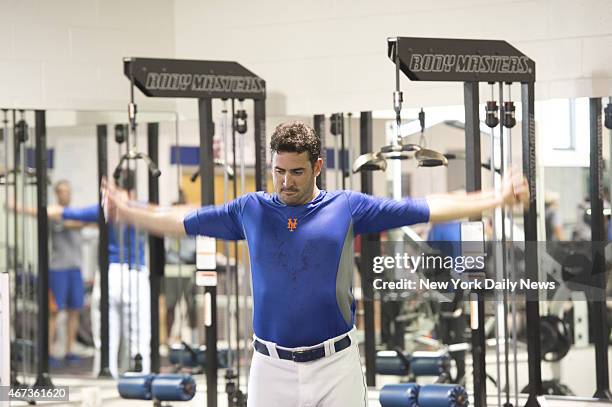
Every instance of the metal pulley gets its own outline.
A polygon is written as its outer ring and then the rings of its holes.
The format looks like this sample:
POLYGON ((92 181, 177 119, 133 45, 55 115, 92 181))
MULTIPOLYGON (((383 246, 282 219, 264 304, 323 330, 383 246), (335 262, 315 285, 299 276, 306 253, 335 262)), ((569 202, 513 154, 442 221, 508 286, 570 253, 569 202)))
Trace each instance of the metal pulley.
POLYGON ((128 130, 126 125, 124 124, 116 124, 114 127, 114 134, 116 143, 120 144, 124 143, 127 137, 127 134, 128 130))
POLYGON ((491 128, 495 128, 499 123, 498 110, 498 106, 495 100, 491 100, 486 102, 485 110, 486 114, 485 122, 487 126, 491 128))
POLYGON ((16 123, 15 128, 15 134, 16 138, 19 143, 24 143, 28 141, 28 127, 27 123, 23 118, 16 123))
POLYGON ((343 128, 343 124, 344 120, 343 115, 342 113, 333 113, 330 118, 330 131, 332 135, 337 136, 342 134, 344 129, 343 128))
POLYGON ((604 109, 604 124, 607 129, 612 129, 612 102, 610 102, 604 109))
POLYGON ((247 122, 247 111, 241 108, 237 110, 236 111, 234 117, 236 131, 240 134, 244 134, 246 133, 248 129, 247 122))
POLYGON ((507 128, 513 128, 516 124, 515 111, 516 109, 513 101, 505 101, 502 110, 502 125, 507 128))

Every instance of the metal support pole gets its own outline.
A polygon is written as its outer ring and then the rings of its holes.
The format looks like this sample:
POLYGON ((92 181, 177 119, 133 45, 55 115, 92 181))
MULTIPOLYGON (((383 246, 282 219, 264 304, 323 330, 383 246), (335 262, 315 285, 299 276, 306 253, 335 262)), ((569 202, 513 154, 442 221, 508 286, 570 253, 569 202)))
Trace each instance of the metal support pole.
POLYGON ((255 185, 256 191, 261 191, 266 189, 267 183, 266 154, 267 145, 266 144, 266 125, 265 121, 266 117, 266 112, 265 99, 254 99, 254 127, 255 149, 255 185))
MULTIPOLYGON (((509 354, 510 344, 508 338, 508 320, 507 315, 509 315, 508 300, 508 290, 506 289, 502 293, 503 297, 502 306, 504 342, 504 371, 506 381, 504 390, 506 395, 506 399, 505 406, 511 406, 510 397, 510 383, 509 354)), ((506 224, 507 214, 505 209, 502 205, 501 210, 501 217, 502 221, 501 226, 502 267, 502 277, 506 282, 508 278, 506 224)), ((506 173, 506 156, 504 138, 504 126, 503 121, 500 121, 499 132, 500 158, 500 171, 502 179, 506 173)), ((504 103, 503 82, 499 82, 499 89, 500 111, 500 118, 504 118, 504 103)), ((512 209, 510 209, 508 214, 512 214, 512 209)))
MULTIPOLYGON (((376 385, 375 370, 376 346, 375 339, 374 308, 374 292, 372 282, 372 272, 371 265, 374 257, 380 254, 380 235, 376 233, 361 235, 361 257, 359 267, 360 271, 363 300, 364 316, 365 346, 366 374, 366 380, 367 386, 372 387, 376 385)), ((361 155, 372 151, 373 129, 372 112, 361 112, 360 123, 360 127, 361 155)), ((373 194, 373 177, 371 171, 361 171, 361 180, 362 192, 369 194, 373 194)))
MULTIPOLYGON (((592 281, 596 288, 605 292, 607 280, 606 276, 604 252, 603 251, 606 240, 605 220, 603 213, 603 184, 602 179, 603 175, 602 138, 602 124, 601 119, 602 113, 601 98, 591 98, 589 103, 590 109, 590 185, 592 250, 593 258, 592 281)), ((609 343, 606 299, 604 294, 602 298, 590 299, 593 324, 593 333, 595 338, 596 390, 594 397, 608 400, 612 400, 612 395, 609 388, 608 355, 608 349, 609 343)))
POLYGON ((346 189, 347 165, 345 158, 345 136, 344 117, 344 113, 339 113, 337 121, 338 121, 341 129, 340 136, 340 149, 338 155, 338 165, 340 170, 341 182, 341 189, 344 190, 346 189))
MULTIPOLYGON (((151 360, 151 371, 158 374, 160 367, 160 361, 159 348, 160 344, 159 335, 160 330, 159 323, 159 298, 161 291, 161 285, 164 272, 165 260, 164 239, 159 237, 149 235, 150 290, 151 322, 151 337, 150 342, 151 350, 150 354, 151 360)), ((159 163, 159 123, 148 123, 147 128, 147 138, 148 154, 153 162, 159 163)), ((148 179, 149 203, 157 205, 159 202, 159 177, 154 177, 149 170, 148 179)))
MULTIPOLYGON (((48 244, 49 234, 47 207, 47 159, 45 110, 35 110, 35 136, 36 140, 35 151, 36 156, 37 202, 38 248, 38 307, 37 354, 38 358, 37 365, 37 378, 34 387, 53 387, 50 377, 48 361, 49 357, 49 323, 49 248, 48 244)), ((25 173, 21 176, 26 177, 25 173)))
POLYGON ((342 126, 347 129, 347 161, 345 164, 346 175, 349 179, 348 188, 349 190, 353 190, 353 174, 352 172, 353 154, 352 125, 352 113, 348 112, 347 116, 347 120, 348 126, 342 126))
MULTIPOLYGON (((240 328, 239 297, 239 280, 238 276, 239 258, 238 241, 233 242, 235 260, 235 267, 233 268, 233 290, 226 291, 227 303, 227 307, 230 317, 228 320, 229 331, 231 334, 231 317, 233 312, 235 319, 236 329, 235 333, 236 347, 236 360, 235 364, 236 368, 236 388, 240 390, 240 328), (234 311, 230 308, 230 292, 234 293, 235 307, 234 311)), ((235 200, 238 196, 237 184, 237 155, 235 107, 235 100, 232 99, 231 129, 232 143, 232 166, 234 177, 232 184, 233 190, 233 197, 235 200)), ((232 364, 232 349, 230 335, 228 335, 228 366, 231 370, 232 364)), ((227 143, 224 141, 224 151, 227 153, 227 143)), ((227 280, 229 280, 231 273, 226 273, 227 280)), ((239 108, 243 109, 243 105, 241 101, 239 108)), ((228 164, 227 154, 224 161, 228 164)), ((230 281, 227 286, 232 286, 230 281)))
MULTIPOLYGON (((526 277, 534 281, 539 281, 537 246, 538 239, 537 235, 536 190, 536 152, 534 104, 534 83, 521 83, 522 121, 522 143, 523 173, 528 180, 530 191, 530 204, 524 215, 525 245, 525 263, 526 277)), ((529 396, 526 406, 531 407, 540 406, 537 397, 542 394, 540 327, 539 298, 538 294, 529 291, 526 296, 527 330, 529 334, 527 339, 529 383, 529 396)))
MULTIPOLYGON (((109 280, 108 276, 109 256, 108 247, 109 232, 102 206, 102 197, 99 193, 99 214, 98 221, 99 237, 98 254, 99 258, 100 288, 101 295, 100 302, 100 320, 101 334, 100 338, 101 350, 101 363, 99 377, 111 377, 111 373, 109 369, 109 280)), ((108 173, 107 125, 97 125, 97 132, 98 175, 99 189, 101 186, 102 179, 107 177, 108 173)))
MULTIPOLYGON (((479 104, 479 84, 475 82, 464 82, 465 121, 466 179, 466 192, 477 191, 481 189, 481 158, 480 135, 479 104)), ((471 337, 472 341, 473 374, 474 388, 474 401, 475 407, 486 407, 486 387, 485 336, 484 328, 485 322, 485 313, 484 300, 476 294, 471 294, 475 297, 471 302, 472 321, 477 322, 476 326, 472 323, 471 337), (477 318, 473 318, 473 313, 477 313, 477 318)), ((469 220, 481 220, 480 216, 469 220)))
MULTIPOLYGON (((200 162, 199 166, 201 182, 201 200, 202 206, 214 204, 214 163, 213 144, 214 126, 212 116, 212 100, 207 98, 198 99, 199 106, 200 162)), ((217 339, 217 286, 206 286, 205 295, 210 295, 210 305, 211 325, 205 327, 206 349, 206 359, 207 407, 217 407, 217 384, 218 380, 217 339)), ((264 162, 261 162, 261 153, 256 156, 256 182, 261 182, 261 164, 265 166, 265 149, 263 153, 264 162)), ((256 138, 256 150, 258 151, 258 136, 264 136, 266 132, 258 133, 258 128, 262 125, 257 119, 262 112, 260 106, 258 111, 256 102, 255 114, 257 126, 255 130, 256 138)))
POLYGON ((326 151, 325 138, 326 133, 325 128, 325 115, 321 114, 316 114, 318 115, 314 115, 314 127, 315 131, 321 142, 321 157, 324 161, 324 166, 320 174, 316 180, 316 184, 319 189, 326 189, 326 170, 325 170, 327 163, 326 151))
MULTIPOLYGON (((17 281, 18 281, 20 271, 19 256, 19 224, 16 206, 13 211, 13 248, 12 252, 13 264, 13 283, 16 291, 13 297, 13 327, 15 338, 13 339, 18 340, 23 333, 23 327, 19 327, 17 321, 17 314, 19 298, 17 281)), ((16 112, 13 108, 11 112, 12 122, 13 144, 13 169, 14 171, 13 180, 14 178, 12 196, 13 201, 17 206, 19 201, 17 169, 19 165, 22 145, 17 136, 17 129, 16 112)), ((11 365, 15 375, 12 379, 13 384, 17 384, 17 367, 20 362, 16 355, 13 351, 11 355, 12 359, 11 365)), ((24 358, 21 358, 21 363, 23 363, 24 358)))
POLYGON ((8 109, 2 109, 3 117, 3 127, 2 132, 3 136, 4 156, 4 161, 3 163, 4 167, 5 197, 4 206, 5 228, 4 240, 5 248, 5 264, 6 272, 9 273, 10 269, 9 240, 10 240, 9 233, 10 230, 9 225, 9 201, 10 203, 9 195, 10 191, 9 186, 9 158, 10 154, 9 145, 8 109))

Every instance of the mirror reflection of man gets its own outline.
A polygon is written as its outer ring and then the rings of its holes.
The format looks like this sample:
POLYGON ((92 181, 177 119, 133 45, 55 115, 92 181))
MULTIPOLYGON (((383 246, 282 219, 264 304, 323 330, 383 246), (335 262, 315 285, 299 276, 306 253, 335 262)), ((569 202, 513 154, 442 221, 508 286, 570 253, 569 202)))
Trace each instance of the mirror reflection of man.
MULTIPOLYGON (((118 225, 110 221, 109 226, 109 266, 108 270, 109 282, 109 368, 114 378, 119 376, 119 357, 120 344, 124 344, 131 357, 141 354, 142 360, 142 373, 150 372, 150 348, 151 322, 149 273, 144 260, 144 240, 134 227, 118 225)), ((71 207, 51 206, 46 209, 51 219, 85 222, 98 222, 100 204, 96 203, 82 207, 71 207)), ((97 374, 101 347, 99 306, 93 304, 100 301, 100 286, 95 284, 92 296, 92 328, 96 350, 94 369, 97 374)), ((135 171, 122 170, 116 193, 135 201, 135 171)), ((152 210, 146 204, 136 203, 144 210, 152 210)), ((135 364, 128 369, 133 370, 135 364)))

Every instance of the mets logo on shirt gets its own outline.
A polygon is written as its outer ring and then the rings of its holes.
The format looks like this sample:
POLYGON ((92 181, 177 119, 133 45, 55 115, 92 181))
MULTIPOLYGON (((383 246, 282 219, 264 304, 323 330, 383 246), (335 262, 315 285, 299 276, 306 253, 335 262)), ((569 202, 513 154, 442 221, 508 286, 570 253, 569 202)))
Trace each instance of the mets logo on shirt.
POLYGON ((287 227, 290 232, 293 232, 297 227, 297 218, 288 218, 287 227))

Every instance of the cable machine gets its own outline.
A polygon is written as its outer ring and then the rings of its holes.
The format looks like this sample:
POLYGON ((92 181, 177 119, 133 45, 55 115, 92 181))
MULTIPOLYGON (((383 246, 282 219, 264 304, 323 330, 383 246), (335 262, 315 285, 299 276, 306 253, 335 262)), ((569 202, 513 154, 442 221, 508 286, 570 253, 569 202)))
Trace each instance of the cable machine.
MULTIPOLYGON (((479 83, 521 83, 522 119, 523 171, 530 184, 530 206, 524 214, 525 236, 526 242, 537 242, 536 216, 534 86, 535 78, 535 62, 504 41, 420 38, 406 37, 388 38, 388 56, 411 81, 435 81, 462 82, 464 86, 466 167, 466 188, 468 192, 481 189, 481 164, 479 98, 479 83)), ((475 407, 486 407, 486 384, 484 314, 484 301, 481 294, 472 292, 470 299, 471 317, 474 390, 475 407)), ((536 397, 542 393, 540 357, 540 316, 537 296, 528 295, 526 306, 527 317, 529 369, 529 397, 526 406, 540 406, 536 397)), ((527 243, 525 257, 527 277, 534 281, 538 280, 537 246, 527 243)))
MULTIPOLYGON (((200 148, 199 173, 205 182, 201 182, 202 205, 214 205, 214 165, 213 142, 214 126, 212 116, 212 99, 251 99, 254 105, 255 171, 255 190, 263 190, 266 182, 265 113, 265 102, 266 94, 265 81, 238 63, 227 61, 210 61, 140 58, 124 58, 124 74, 148 97, 197 98, 200 124, 200 148)), ((216 260, 213 255, 209 262, 197 262, 197 270, 208 270, 210 285, 205 287, 205 303, 207 307, 205 317, 206 354, 207 406, 217 407, 217 382, 218 378, 217 345, 217 317, 216 260)), ((198 239, 198 253, 201 247, 211 248, 215 253, 215 238, 198 239)), ((158 295, 153 289, 160 286, 152 281, 151 296, 158 295)))

